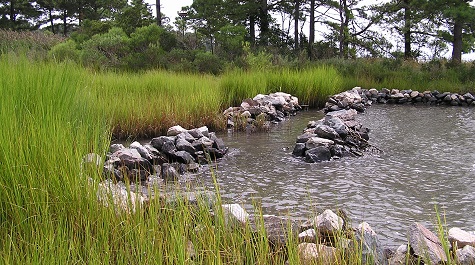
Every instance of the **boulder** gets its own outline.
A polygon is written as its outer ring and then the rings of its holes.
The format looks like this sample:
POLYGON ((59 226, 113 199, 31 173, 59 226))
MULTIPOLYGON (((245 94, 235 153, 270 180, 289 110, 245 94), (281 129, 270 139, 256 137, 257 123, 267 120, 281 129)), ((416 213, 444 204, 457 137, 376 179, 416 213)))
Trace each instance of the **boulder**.
POLYGON ((309 139, 308 140, 306 143, 306 149, 312 149, 318 147, 324 147, 328 149, 332 145, 334 144, 334 141, 327 139, 319 137, 313 137, 309 139))
POLYGON ((254 231, 258 231, 264 228, 268 241, 273 250, 280 250, 285 248, 287 241, 289 237, 295 238, 297 235, 298 227, 295 221, 290 218, 271 215, 263 215, 262 219, 259 217, 253 216, 249 219, 251 227, 254 231), (289 234, 291 231, 292 235, 289 234))
POLYGON ((194 141, 195 141, 195 137, 190 133, 187 131, 181 133, 176 136, 176 140, 175 141, 179 140, 177 139, 182 139, 187 141, 191 143, 194 141))
POLYGON ((454 227, 449 230, 448 239, 451 242, 452 246, 455 246, 460 249, 468 245, 475 247, 475 234, 464 231, 462 229, 454 227))
POLYGON ((361 248, 361 252, 363 264, 387 265, 388 261, 384 255, 384 250, 376 234, 373 230, 368 223, 364 222, 359 225, 355 235, 357 244, 361 248))
POLYGON ((351 120, 355 119, 358 113, 357 111, 353 109, 348 109, 350 110, 341 110, 327 113, 325 118, 329 117, 335 117, 341 119, 342 121, 351 120))
POLYGON ((413 257, 408 253, 409 249, 407 244, 404 244, 399 246, 394 254, 389 258, 388 263, 390 265, 401 265, 412 264, 416 264, 414 261, 414 263, 409 261, 409 260, 413 260, 413 257))
POLYGON ((459 265, 474 265, 475 263, 475 248, 469 245, 467 245, 461 249, 457 249, 456 251, 456 255, 457 259, 459 265))
POLYGON ((176 151, 171 155, 173 155, 173 159, 174 159, 180 163, 186 164, 190 164, 195 162, 195 160, 191 154, 185 151, 176 151))
POLYGON ((317 233, 315 229, 311 228, 312 229, 308 229, 298 234, 298 236, 299 242, 316 243, 317 239, 317 233))
POLYGON ((292 154, 295 156, 301 157, 305 155, 306 146, 305 143, 297 143, 294 148, 292 154))
POLYGON ((98 184, 97 195, 98 201, 102 203, 106 207, 113 206, 117 214, 124 213, 134 213, 137 209, 137 207, 143 207, 147 201, 145 197, 137 193, 130 191, 119 185, 107 180, 98 184))
POLYGON ((331 127, 327 125, 322 125, 324 124, 316 126, 315 134, 316 133, 319 137, 332 140, 339 138, 339 134, 336 131, 336 130, 331 127))
POLYGON ((206 148, 212 148, 214 143, 208 137, 204 136, 196 140, 192 143, 192 146, 196 149, 194 150, 202 151, 206 148))
POLYGON ((246 224, 248 222, 249 218, 249 214, 238 204, 223 204, 222 206, 223 216, 224 214, 224 219, 227 225, 236 226, 242 226, 246 224))
POLYGON ((170 142, 171 142, 173 145, 175 141, 175 137, 161 136, 159 137, 153 138, 150 143, 153 147, 160 151, 165 143, 170 142))
POLYGON ((177 137, 176 142, 176 149, 179 151, 184 151, 192 155, 196 154, 196 150, 194 146, 188 141, 183 138, 181 138, 177 137))
POLYGON ((317 137, 318 135, 316 134, 308 132, 298 136, 296 140, 297 143, 306 143, 309 139, 313 137, 317 137))
POLYGON ((298 245, 298 253, 300 261, 300 264, 306 265, 315 264, 336 264, 337 258, 337 248, 329 247, 324 245, 312 243, 302 243, 298 245))
POLYGON ((129 147, 137 150, 142 157, 150 161, 152 161, 152 156, 148 150, 138 142, 137 141, 133 141, 135 142, 131 143, 129 147))
POLYGON ((113 144, 111 145, 110 146, 109 151, 110 153, 114 153, 120 150, 125 148, 124 145, 120 144, 113 144))
POLYGON ((166 181, 175 181, 179 179, 180 175, 172 164, 164 163, 161 168, 161 177, 166 181))
POLYGON ((170 127, 167 131, 167 136, 176 136, 181 133, 188 131, 179 125, 175 125, 177 126, 170 127))
POLYGON ((345 139, 349 132, 348 129, 343 120, 337 117, 330 116, 326 116, 324 122, 324 124, 329 126, 332 128, 339 134, 340 138, 345 139))
POLYGON ((147 170, 151 172, 153 171, 153 167, 151 163, 146 159, 141 156, 139 152, 135 149, 129 148, 119 150, 111 155, 111 158, 118 158, 119 160, 118 164, 124 166, 125 166, 130 169, 142 169, 147 170))
POLYGON ((326 161, 329 161, 332 157, 330 149, 327 147, 321 146, 319 146, 305 151, 305 160, 310 163, 326 161))
POLYGON ((432 264, 437 264, 448 261, 446 255, 441 243, 438 237, 422 225, 418 223, 415 223, 410 226, 409 234, 410 242, 410 246, 416 256, 422 259, 422 260, 430 262, 432 264))

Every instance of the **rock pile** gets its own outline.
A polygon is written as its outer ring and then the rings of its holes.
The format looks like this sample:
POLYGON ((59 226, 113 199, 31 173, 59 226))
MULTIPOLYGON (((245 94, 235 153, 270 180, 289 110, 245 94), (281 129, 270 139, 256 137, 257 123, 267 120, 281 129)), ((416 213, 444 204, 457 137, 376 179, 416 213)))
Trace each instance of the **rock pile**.
POLYGON ((175 126, 168 129, 167 136, 162 136, 154 138, 148 143, 143 145, 138 142, 133 142, 127 149, 121 144, 115 144, 111 145, 104 167, 104 171, 105 176, 122 182, 126 178, 131 182, 146 181, 151 175, 158 176, 166 180, 177 180, 182 173, 187 172, 196 172, 199 168, 199 164, 207 164, 211 160, 222 158, 228 150, 221 138, 217 138, 214 132, 209 132, 207 127, 202 127, 190 130, 186 130, 180 126, 175 126))
POLYGON ((362 126, 362 124, 356 120, 357 111, 353 109, 333 111, 326 114, 325 118, 317 121, 310 121, 305 129, 303 134, 297 137, 296 144, 293 151, 293 155, 299 157, 305 157, 305 161, 310 162, 315 162, 328 161, 332 159, 353 156, 361 156, 366 148, 370 146, 368 142, 369 138, 369 129, 362 126))
POLYGON ((373 103, 390 104, 414 104, 418 103, 432 105, 466 106, 475 106, 475 96, 471 93, 466 93, 462 95, 456 93, 433 91, 427 91, 421 92, 413 90, 400 90, 394 89, 390 90, 383 87, 381 90, 373 89, 363 89, 359 87, 356 87, 351 90, 332 96, 327 100, 324 110, 327 112, 353 108, 359 112, 364 112, 365 108, 373 103))
POLYGON ((224 111, 223 115, 227 118, 227 127, 232 128, 254 130, 257 128, 266 128, 272 123, 277 123, 283 121, 288 115, 293 115, 298 111, 302 109, 299 103, 298 98, 286 93, 281 92, 277 92, 266 95, 259 94, 253 98, 244 99, 239 107, 230 107, 224 111))

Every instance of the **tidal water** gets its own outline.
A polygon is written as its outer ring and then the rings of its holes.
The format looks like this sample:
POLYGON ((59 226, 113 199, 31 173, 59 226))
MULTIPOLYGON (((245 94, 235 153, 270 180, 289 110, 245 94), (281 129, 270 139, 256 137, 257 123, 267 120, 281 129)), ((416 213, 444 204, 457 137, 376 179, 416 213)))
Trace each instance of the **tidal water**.
MULTIPOLYGON (((355 225, 364 220, 370 224, 386 247, 394 247, 407 242, 407 232, 411 223, 420 222, 434 231, 437 209, 449 228, 456 226, 468 231, 475 231, 475 109, 458 107, 436 107, 400 105, 374 105, 357 118, 370 130, 370 142, 385 152, 377 154, 369 154, 359 158, 350 158, 314 164, 309 164, 291 156, 295 140, 305 127, 308 121, 322 119, 323 113, 315 111, 302 112, 278 125, 268 132, 254 133, 227 133, 220 135, 230 148, 229 154, 216 165, 215 172, 224 202, 242 204, 251 213, 256 206, 262 208, 263 214, 288 215, 297 219, 304 219, 326 209, 344 209, 355 225)), ((212 180, 205 180, 210 186, 212 180)))

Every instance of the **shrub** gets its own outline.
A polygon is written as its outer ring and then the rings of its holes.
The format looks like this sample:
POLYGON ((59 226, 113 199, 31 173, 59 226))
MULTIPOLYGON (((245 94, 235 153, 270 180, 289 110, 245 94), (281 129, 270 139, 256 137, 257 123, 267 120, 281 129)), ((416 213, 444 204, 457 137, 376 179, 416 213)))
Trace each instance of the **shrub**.
POLYGON ((108 68, 123 68, 125 64, 123 59, 129 54, 129 39, 123 30, 119 28, 113 28, 105 34, 94 35, 90 40, 86 41, 83 45, 83 50, 81 56, 81 61, 86 65, 101 69, 108 68))
POLYGON ((217 75, 222 72, 223 68, 223 64, 219 58, 215 55, 209 52, 202 52, 197 54, 195 59, 193 63, 195 66, 198 72, 203 73, 208 73, 212 74, 217 75))
POLYGON ((79 61, 80 51, 77 49, 76 44, 73 40, 68 40, 68 41, 60 43, 54 46, 49 53, 49 57, 54 59, 58 61, 65 61, 69 60, 77 62, 79 61))

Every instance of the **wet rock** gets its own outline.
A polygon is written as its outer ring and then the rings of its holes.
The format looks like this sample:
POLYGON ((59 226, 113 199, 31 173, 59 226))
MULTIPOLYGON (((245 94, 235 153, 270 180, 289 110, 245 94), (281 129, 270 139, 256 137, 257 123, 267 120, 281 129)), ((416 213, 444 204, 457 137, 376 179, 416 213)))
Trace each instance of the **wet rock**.
POLYGON ((173 165, 166 163, 164 163, 161 168, 161 177, 166 181, 177 181, 180 177, 180 175, 173 165))
POLYGON ((189 143, 193 143, 191 142, 195 141, 195 137, 190 133, 188 131, 184 131, 186 132, 183 132, 177 135, 175 141, 179 140, 177 139, 182 139, 189 142, 189 143))
POLYGON ((452 246, 455 246, 460 249, 468 245, 475 247, 475 234, 464 231, 462 229, 458 228, 450 228, 448 236, 448 240, 451 242, 452 246))
POLYGON ((333 140, 337 138, 339 138, 339 134, 336 131, 336 130, 331 127, 327 125, 322 125, 324 124, 317 126, 315 132, 319 137, 328 139, 333 140))
POLYGON ((305 133, 303 134, 298 136, 296 142, 299 143, 305 143, 311 138, 316 137, 319 135, 312 133, 305 133))
POLYGON ((227 150, 219 150, 215 148, 211 147, 212 148, 206 148, 205 147, 204 152, 209 155, 209 157, 213 160, 221 158, 226 154, 227 150))
POLYGON ((195 160, 191 154, 185 151, 177 151, 173 153, 173 159, 177 160, 180 163, 186 164, 190 164, 195 162, 195 160))
POLYGON ((310 163, 326 161, 329 161, 332 157, 330 149, 327 147, 321 146, 319 146, 305 151, 305 160, 310 163))
POLYGON ((410 226, 409 235, 410 233, 410 246, 416 256, 433 264, 438 264, 442 262, 446 262, 447 258, 439 238, 426 228, 422 225, 418 223, 415 223, 410 226))
POLYGON ((211 141, 208 137, 204 136, 199 139, 194 141, 192 144, 192 146, 196 149, 194 150, 202 151, 207 148, 209 148, 213 147, 213 141, 211 141))
POLYGON ((179 125, 175 125, 177 126, 170 127, 167 131, 167 136, 176 136, 181 133, 188 131, 179 125))
POLYGON ((163 143, 163 145, 161 149, 159 150, 162 152, 166 155, 169 156, 173 156, 174 154, 177 150, 174 142, 170 142, 166 141, 168 142, 163 143))
POLYGON ((469 245, 467 245, 461 249, 457 249, 456 251, 456 255, 457 259, 459 265, 474 265, 475 263, 475 248, 469 245))
POLYGON ((306 145, 306 149, 312 149, 318 147, 324 147, 328 149, 330 148, 330 146, 334 144, 334 141, 328 139, 317 137, 313 137, 309 139, 308 140, 305 144, 306 145))
POLYGON ((153 147, 160 151, 165 143, 170 143, 174 144, 175 140, 175 137, 164 136, 160 136, 160 137, 153 138, 150 143, 153 147))
POLYGON ((297 143, 294 148, 292 153, 295 157, 296 156, 300 157, 305 155, 306 146, 305 143, 297 143))
POLYGON ((343 121, 343 120, 337 117, 330 116, 326 116, 324 120, 324 124, 334 129, 342 139, 346 138, 349 132, 347 127, 343 121))

